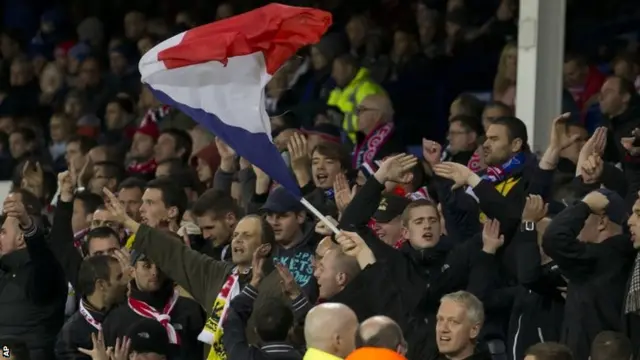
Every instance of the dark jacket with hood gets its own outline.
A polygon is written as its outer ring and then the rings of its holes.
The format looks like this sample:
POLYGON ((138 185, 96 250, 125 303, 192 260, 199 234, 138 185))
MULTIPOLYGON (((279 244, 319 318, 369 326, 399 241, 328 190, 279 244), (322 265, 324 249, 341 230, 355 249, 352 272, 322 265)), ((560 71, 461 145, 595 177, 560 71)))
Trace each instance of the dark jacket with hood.
POLYGON ((30 229, 23 230, 27 247, 12 252, 0 258, 0 338, 4 336, 20 337, 26 344, 32 360, 44 360, 53 359, 53 352, 55 340, 59 330, 64 320, 64 308, 67 292, 67 288, 62 270, 49 250, 46 245, 44 231, 35 225, 30 229))
POLYGON ((296 281, 311 302, 315 302, 318 297, 318 292, 317 281, 313 274, 313 270, 312 261, 315 255, 315 250, 320 239, 314 230, 314 223, 307 221, 302 226, 302 238, 297 244, 289 248, 285 248, 282 246, 276 246, 272 254, 274 262, 286 265, 296 281))
MULTIPOLYGON (((194 300, 183 297, 179 297, 170 314, 172 324, 180 338, 180 345, 171 345, 171 352, 167 359, 187 360, 203 358, 203 344, 196 339, 205 325, 204 311, 194 300)), ((127 335, 130 325, 143 318, 131 309, 126 302, 109 312, 102 325, 106 346, 115 346, 116 339, 127 335)), ((152 292, 141 292, 133 280, 130 284, 131 288, 130 297, 145 302, 160 313, 173 294, 174 290, 173 281, 167 279, 159 290, 152 292)))
POLYGON ((568 286, 562 335, 562 342, 568 345, 577 359, 588 359, 590 346, 597 334, 604 330, 621 331, 620 317, 626 284, 635 253, 628 235, 621 234, 611 237, 600 243, 588 243, 580 242, 577 237, 590 213, 589 207, 583 201, 567 208, 556 216, 545 232, 543 239, 543 249, 558 265, 568 281, 568 286))

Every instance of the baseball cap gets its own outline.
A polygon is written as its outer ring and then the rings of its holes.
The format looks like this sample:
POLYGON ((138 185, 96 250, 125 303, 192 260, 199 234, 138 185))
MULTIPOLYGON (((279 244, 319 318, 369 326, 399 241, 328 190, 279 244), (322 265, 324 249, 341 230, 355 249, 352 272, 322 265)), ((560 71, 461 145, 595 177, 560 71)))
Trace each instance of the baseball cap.
POLYGON ((605 215, 613 222, 619 225, 625 225, 628 219, 628 214, 625 203, 623 199, 619 194, 614 191, 604 188, 596 190, 605 196, 609 202, 605 210, 605 215))
POLYGON ((131 257, 131 265, 135 265, 138 261, 143 261, 147 259, 146 255, 143 253, 139 251, 133 250, 131 250, 130 259, 131 257))
POLYGON ((297 199, 281 186, 278 186, 269 194, 267 199, 261 209, 263 211, 279 214, 283 214, 289 212, 299 212, 305 209, 298 199, 297 199))
POLYGON ((401 196, 394 194, 384 194, 380 202, 377 210, 373 216, 374 220, 381 223, 386 223, 390 222, 394 219, 402 214, 407 206, 411 201, 411 200, 401 196))
POLYGON ((128 330, 127 335, 131 342, 130 349, 132 352, 141 353, 154 353, 167 356, 169 355, 169 338, 166 330, 161 323, 154 319, 143 318, 133 324, 128 330))

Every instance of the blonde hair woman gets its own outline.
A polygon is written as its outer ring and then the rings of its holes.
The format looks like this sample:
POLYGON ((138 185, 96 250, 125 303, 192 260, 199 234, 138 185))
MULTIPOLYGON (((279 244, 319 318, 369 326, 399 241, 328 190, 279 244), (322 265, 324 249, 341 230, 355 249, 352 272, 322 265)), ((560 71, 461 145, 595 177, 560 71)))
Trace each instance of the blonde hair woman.
POLYGON ((501 53, 498 69, 494 82, 493 91, 493 101, 499 101, 513 108, 515 105, 516 85, 517 73, 517 45, 513 43, 506 44, 501 53))

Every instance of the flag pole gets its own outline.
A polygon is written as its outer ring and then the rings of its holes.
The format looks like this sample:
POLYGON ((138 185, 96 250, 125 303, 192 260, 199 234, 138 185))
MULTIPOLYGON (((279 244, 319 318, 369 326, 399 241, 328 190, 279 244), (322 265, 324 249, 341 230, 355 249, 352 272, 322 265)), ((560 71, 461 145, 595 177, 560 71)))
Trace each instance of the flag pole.
POLYGON ((321 221, 336 235, 341 231, 324 215, 303 197, 300 201, 303 205, 321 221))

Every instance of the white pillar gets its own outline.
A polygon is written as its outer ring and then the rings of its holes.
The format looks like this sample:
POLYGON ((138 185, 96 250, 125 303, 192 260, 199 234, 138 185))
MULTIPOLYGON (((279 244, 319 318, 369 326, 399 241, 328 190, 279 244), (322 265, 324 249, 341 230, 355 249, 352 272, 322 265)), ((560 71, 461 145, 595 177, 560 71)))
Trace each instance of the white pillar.
POLYGON ((552 120, 561 113, 564 47, 566 0, 520 0, 519 28, 518 41, 518 58, 516 116, 526 124, 530 144, 534 151, 544 151, 547 145, 551 128, 552 120))

